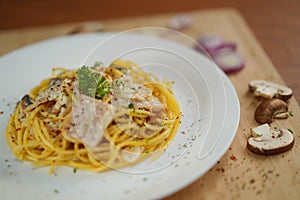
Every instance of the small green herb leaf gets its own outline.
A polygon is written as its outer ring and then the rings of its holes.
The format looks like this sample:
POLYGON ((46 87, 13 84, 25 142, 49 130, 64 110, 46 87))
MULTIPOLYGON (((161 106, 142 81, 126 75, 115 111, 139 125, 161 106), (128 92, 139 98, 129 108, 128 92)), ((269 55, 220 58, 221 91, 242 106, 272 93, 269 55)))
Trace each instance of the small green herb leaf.
POLYGON ((111 92, 111 87, 109 83, 107 81, 105 77, 101 77, 99 73, 95 72, 88 67, 86 66, 82 66, 82 67, 78 69, 76 73, 77 75, 77 79, 79 84, 79 88, 83 94, 94 98, 101 99, 107 94, 111 92))
POLYGON ((134 104, 132 103, 131 102, 128 106, 129 109, 134 109, 134 104))
POLYGON ((96 93, 96 98, 98 99, 102 99, 106 94, 110 93, 111 89, 110 85, 107 81, 105 77, 101 77, 99 81, 98 82, 96 93))
POLYGON ((98 67, 102 65, 102 62, 96 61, 93 66, 93 68, 94 68, 98 67))

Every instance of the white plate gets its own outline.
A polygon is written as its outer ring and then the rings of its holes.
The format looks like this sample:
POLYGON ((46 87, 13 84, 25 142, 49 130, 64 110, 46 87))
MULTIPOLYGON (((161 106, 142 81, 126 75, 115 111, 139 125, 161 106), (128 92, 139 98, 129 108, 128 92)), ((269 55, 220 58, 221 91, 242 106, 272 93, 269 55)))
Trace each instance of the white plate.
POLYGON ((0 191, 2 198, 7 199, 105 199, 138 199, 142 198, 153 199, 165 197, 183 188, 206 173, 224 154, 234 138, 239 121, 240 111, 238 97, 229 79, 210 61, 198 53, 184 46, 162 39, 130 33, 123 33, 115 35, 111 33, 101 33, 97 34, 88 34, 60 37, 31 45, 12 52, 0 58, 0 82, 1 88, 0 111, 5 111, 0 116, 0 177, 0 191), (173 87, 175 93, 181 105, 183 116, 181 126, 174 140, 163 155, 153 162, 147 161, 132 167, 100 173, 95 173, 80 171, 74 173, 72 168, 60 167, 56 170, 55 175, 48 175, 48 168, 33 169, 29 162, 21 162, 14 158, 5 141, 5 130, 9 116, 12 112, 17 101, 44 78, 49 77, 53 67, 60 66, 71 68, 77 67, 83 64, 92 64, 96 61, 103 61, 106 65, 116 58, 120 58, 133 61, 142 66, 144 70, 153 72, 161 78, 165 77, 176 82, 173 87))

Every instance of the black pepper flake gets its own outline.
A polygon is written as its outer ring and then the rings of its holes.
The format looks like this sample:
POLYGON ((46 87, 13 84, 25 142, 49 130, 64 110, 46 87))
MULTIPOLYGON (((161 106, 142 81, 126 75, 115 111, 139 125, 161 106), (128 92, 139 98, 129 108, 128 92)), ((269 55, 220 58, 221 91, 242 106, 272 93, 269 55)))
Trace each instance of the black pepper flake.
POLYGON ((223 174, 225 171, 226 170, 222 167, 220 168, 215 169, 218 171, 221 171, 223 174))
POLYGON ((293 134, 293 131, 292 130, 288 128, 288 131, 293 134))
POLYGON ((0 111, 0 115, 4 114, 4 111, 0 111))
POLYGON ((252 184, 255 183, 255 179, 253 178, 248 182, 252 184))

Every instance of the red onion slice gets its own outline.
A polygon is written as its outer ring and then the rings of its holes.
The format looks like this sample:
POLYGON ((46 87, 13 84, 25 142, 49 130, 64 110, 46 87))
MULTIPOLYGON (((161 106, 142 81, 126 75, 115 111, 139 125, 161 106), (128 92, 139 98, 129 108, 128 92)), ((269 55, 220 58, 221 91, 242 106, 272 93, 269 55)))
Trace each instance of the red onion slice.
POLYGON ((204 48, 210 49, 215 47, 218 46, 223 43, 223 39, 217 35, 211 34, 209 35, 204 35, 200 37, 198 41, 200 45, 201 44, 204 48))
POLYGON ((209 54, 212 56, 216 55, 217 54, 221 51, 225 50, 228 51, 226 50, 235 51, 237 47, 237 45, 235 43, 231 42, 225 42, 216 47, 212 49, 208 50, 209 54))
POLYGON ((187 28, 191 26, 192 22, 192 20, 189 16, 185 15, 177 15, 173 17, 172 17, 169 22, 168 27, 171 29, 179 31, 187 28))
POLYGON ((206 55, 210 56, 217 65, 218 66, 227 74, 239 71, 243 68, 245 64, 245 60, 243 56, 236 52, 237 46, 237 44, 233 42, 224 42, 222 38, 217 35, 213 34, 207 34, 199 38, 198 43, 195 47, 195 50, 205 55, 206 55))
POLYGON ((235 51, 228 50, 226 51, 222 51, 218 53, 212 57, 217 66, 218 66, 227 74, 239 71, 240 70, 245 66, 245 60, 243 56, 235 51))
POLYGON ((214 56, 216 54, 220 51, 224 49, 229 49, 233 51, 235 51, 237 46, 235 43, 231 42, 224 42, 223 39, 216 35, 204 35, 198 40, 199 44, 199 45, 196 46, 196 50, 197 50, 203 53, 203 50, 207 51, 207 52, 210 56, 214 56))

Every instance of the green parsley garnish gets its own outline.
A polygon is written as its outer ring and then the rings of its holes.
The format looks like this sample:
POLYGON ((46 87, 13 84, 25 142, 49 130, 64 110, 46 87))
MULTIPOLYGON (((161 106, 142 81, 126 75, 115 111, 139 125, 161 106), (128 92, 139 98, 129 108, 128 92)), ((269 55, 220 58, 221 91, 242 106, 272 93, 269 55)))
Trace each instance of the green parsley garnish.
POLYGON ((131 102, 128 106, 129 109, 134 109, 134 104, 132 103, 131 102))
POLYGON ((102 62, 96 61, 93 66, 92 68, 94 68, 98 67, 102 65, 102 62))
POLYGON ((105 77, 102 76, 101 77, 99 73, 95 72, 88 67, 86 66, 82 66, 81 68, 77 70, 76 75, 77 73, 77 78, 81 92, 86 95, 97 99, 102 99, 106 94, 110 93, 111 89, 111 87, 105 77))
POLYGON ((116 82, 115 83, 117 87, 121 87, 121 85, 124 89, 125 85, 125 82, 123 81, 116 80, 116 82))

